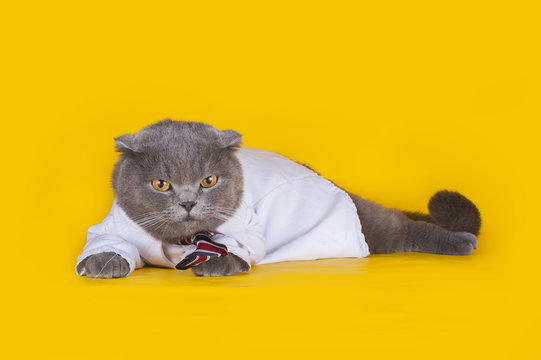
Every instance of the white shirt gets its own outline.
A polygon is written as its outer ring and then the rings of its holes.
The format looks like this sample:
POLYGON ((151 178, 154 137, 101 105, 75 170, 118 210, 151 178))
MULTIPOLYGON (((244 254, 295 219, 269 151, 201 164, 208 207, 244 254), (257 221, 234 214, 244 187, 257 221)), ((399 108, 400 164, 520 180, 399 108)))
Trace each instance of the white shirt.
MULTIPOLYGON (((214 230, 218 232, 212 240, 226 245, 229 251, 245 260, 249 265, 294 260, 309 260, 342 257, 364 257, 369 255, 369 250, 364 238, 355 206, 349 195, 331 182, 305 167, 278 154, 253 148, 242 147, 235 153, 243 168, 244 188, 242 201, 232 218, 214 230)), ((103 252, 114 252, 126 259, 131 272, 146 265, 172 268, 195 249, 195 245, 175 245, 163 243, 153 237, 127 216, 114 199, 110 212, 101 222, 88 228, 87 240, 82 253, 77 258, 76 271, 80 276, 85 274, 84 266, 78 267, 86 257, 103 252)))

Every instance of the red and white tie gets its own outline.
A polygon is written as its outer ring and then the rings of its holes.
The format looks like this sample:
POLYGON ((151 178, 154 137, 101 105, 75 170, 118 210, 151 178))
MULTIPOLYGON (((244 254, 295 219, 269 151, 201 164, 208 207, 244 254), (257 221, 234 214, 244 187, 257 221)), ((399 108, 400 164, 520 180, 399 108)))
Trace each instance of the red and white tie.
POLYGON ((216 232, 202 231, 190 236, 186 237, 186 239, 179 241, 178 245, 188 245, 192 244, 196 246, 195 251, 190 254, 177 264, 176 268, 180 270, 185 270, 216 257, 219 257, 228 255, 228 251, 226 246, 212 241, 212 236, 214 236, 216 232))

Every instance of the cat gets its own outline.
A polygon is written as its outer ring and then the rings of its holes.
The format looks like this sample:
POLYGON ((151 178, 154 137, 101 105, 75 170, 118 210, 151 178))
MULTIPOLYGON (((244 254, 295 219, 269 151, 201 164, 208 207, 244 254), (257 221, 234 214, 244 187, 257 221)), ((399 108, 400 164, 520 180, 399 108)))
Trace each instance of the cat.
POLYGON ((115 138, 115 146, 120 155, 110 178, 115 197, 110 212, 102 222, 89 228, 85 247, 76 264, 76 273, 90 277, 113 278, 128 276, 134 269, 149 265, 172 268, 192 250, 194 245, 182 245, 182 239, 205 230, 218 231, 213 240, 230 250, 227 256, 214 257, 191 268, 196 276, 223 276, 250 271, 251 265, 288 260, 304 260, 333 257, 362 257, 374 254, 405 252, 419 252, 454 255, 468 255, 476 248, 481 222, 480 212, 472 202, 458 192, 442 190, 436 193, 429 201, 427 214, 388 208, 348 192, 321 176, 306 165, 296 163, 278 154, 241 146, 242 136, 234 130, 220 130, 201 122, 175 121, 166 119, 147 126, 134 134, 126 134, 115 138))

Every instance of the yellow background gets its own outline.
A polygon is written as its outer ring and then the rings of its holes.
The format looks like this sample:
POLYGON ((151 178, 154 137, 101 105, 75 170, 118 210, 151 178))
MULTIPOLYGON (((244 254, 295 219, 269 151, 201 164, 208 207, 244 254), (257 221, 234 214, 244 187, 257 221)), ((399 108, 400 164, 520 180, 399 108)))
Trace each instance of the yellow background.
POLYGON ((183 2, 4 2, 0 8, 1 46, 2 258, 2 328, 0 352, 3 358, 117 358, 146 359, 295 357, 534 358, 539 355, 539 228, 540 13, 535 1, 500 1, 228 2, 183 2), (196 278, 189 272, 146 268, 120 280, 94 280, 74 275, 75 260, 84 245, 86 228, 104 218, 113 198, 108 179, 116 158, 112 137, 137 130, 151 122, 165 118, 204 121, 221 128, 233 128, 244 134, 245 145, 276 151, 310 165, 340 185, 387 206, 424 211, 430 195, 441 188, 459 190, 478 204, 484 218, 479 248, 469 258, 407 253, 366 258, 283 263, 257 267, 248 275, 223 278, 196 278))

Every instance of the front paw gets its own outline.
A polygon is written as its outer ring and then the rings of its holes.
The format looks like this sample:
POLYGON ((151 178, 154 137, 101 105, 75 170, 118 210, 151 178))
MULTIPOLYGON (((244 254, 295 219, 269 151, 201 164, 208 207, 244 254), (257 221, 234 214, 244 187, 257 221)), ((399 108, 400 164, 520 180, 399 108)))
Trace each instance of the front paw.
POLYGON ((98 254, 92 255, 86 258, 84 264, 86 276, 93 278, 118 278, 127 276, 129 272, 129 263, 122 257, 120 255, 113 252, 104 252, 98 254))
POLYGON ((232 275, 238 272, 245 272, 249 270, 249 264, 236 255, 230 253, 229 255, 221 257, 215 257, 192 268, 193 273, 198 276, 227 276, 232 275))

